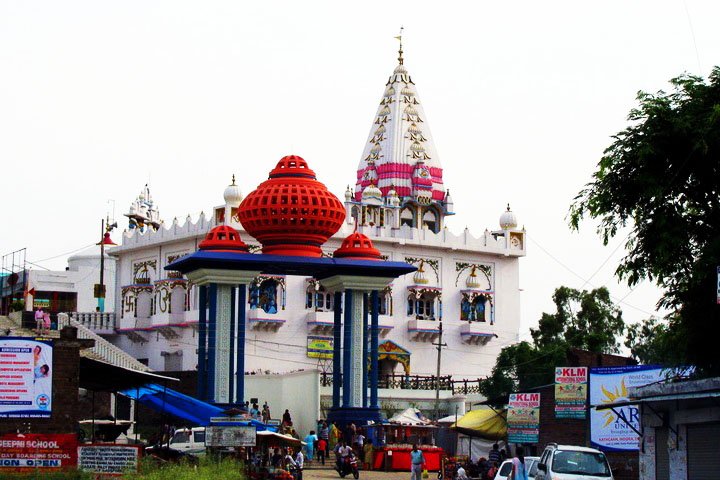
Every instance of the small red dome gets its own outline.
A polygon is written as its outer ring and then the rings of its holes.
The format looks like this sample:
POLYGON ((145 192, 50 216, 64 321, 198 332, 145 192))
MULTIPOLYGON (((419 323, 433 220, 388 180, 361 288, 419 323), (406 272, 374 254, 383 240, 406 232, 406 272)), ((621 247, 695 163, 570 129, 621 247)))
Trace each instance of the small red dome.
POLYGON ((354 233, 345 238, 340 248, 337 249, 334 253, 334 258, 341 258, 363 260, 381 260, 381 253, 374 247, 372 241, 365 235, 354 231, 354 233))
POLYGON ((198 246, 199 250, 226 251, 237 251, 248 252, 248 247, 241 239, 238 231, 231 227, 226 225, 219 225, 210 230, 206 235, 205 239, 198 246))
POLYGON ((325 185, 316 180, 315 172, 309 168, 305 160, 297 156, 287 156, 282 158, 270 173, 269 179, 262 183, 242 201, 238 211, 240 221, 246 231, 263 245, 262 253, 280 255, 322 257, 321 247, 340 227, 345 218, 345 208, 335 195, 328 191, 325 185))

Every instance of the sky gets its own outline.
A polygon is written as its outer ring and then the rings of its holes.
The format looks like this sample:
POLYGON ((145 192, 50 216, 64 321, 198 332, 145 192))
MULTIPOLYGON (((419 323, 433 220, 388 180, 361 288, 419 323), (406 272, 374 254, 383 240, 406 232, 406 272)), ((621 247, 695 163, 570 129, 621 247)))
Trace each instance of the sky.
POLYGON ((561 285, 584 289, 607 285, 629 323, 651 316, 661 292, 647 282, 632 289, 618 283, 613 273, 624 253, 624 231, 604 248, 591 221, 583 223, 579 233, 569 230, 566 217, 573 198, 591 178, 603 151, 626 125, 638 91, 668 89, 668 80, 685 72, 705 76, 720 62, 720 1, 619 1, 411 2, 377 1, 351 2, 123 1, 0 1, 0 186, 5 201, 0 202, 0 254, 27 247, 27 260, 46 268, 63 270, 68 254, 98 242, 101 219, 110 214, 124 228, 127 208, 146 182, 166 223, 222 204, 222 192, 234 173, 245 195, 255 188, 284 154, 304 156, 321 180, 341 199, 346 185, 351 184, 386 81, 397 64, 397 33, 402 25, 405 63, 417 87, 457 213, 447 224, 456 233, 467 227, 476 235, 498 228, 498 218, 508 202, 529 235, 527 256, 521 260, 521 338, 527 338, 543 312, 553 311, 552 290, 561 285))

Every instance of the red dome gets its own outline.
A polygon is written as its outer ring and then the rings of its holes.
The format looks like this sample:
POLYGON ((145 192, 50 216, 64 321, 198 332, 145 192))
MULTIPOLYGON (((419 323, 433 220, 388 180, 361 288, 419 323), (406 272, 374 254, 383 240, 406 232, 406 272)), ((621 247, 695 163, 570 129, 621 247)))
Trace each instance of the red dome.
POLYGON ((341 246, 334 253, 334 258, 342 258, 362 260, 381 260, 381 253, 374 247, 372 242, 366 235, 356 232, 346 237, 341 246))
POLYGON ((210 230, 206 235, 205 239, 198 246, 199 250, 228 251, 237 251, 248 252, 248 247, 241 239, 238 231, 231 227, 226 225, 219 225, 210 230))
POLYGON ((262 253, 281 255, 321 257, 321 247, 340 227, 345 218, 345 210, 341 202, 320 182, 316 180, 315 172, 309 168, 306 161, 297 156, 287 156, 282 158, 270 173, 269 179, 262 183, 242 201, 238 211, 240 221, 246 231, 263 245, 262 253))

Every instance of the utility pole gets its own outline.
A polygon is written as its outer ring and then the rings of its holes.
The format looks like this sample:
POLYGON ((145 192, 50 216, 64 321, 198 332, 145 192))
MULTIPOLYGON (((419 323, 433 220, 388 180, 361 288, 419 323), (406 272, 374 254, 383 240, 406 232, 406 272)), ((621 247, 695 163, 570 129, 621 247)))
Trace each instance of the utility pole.
POLYGON ((436 346, 437 352, 437 366, 435 384, 435 403, 434 408, 435 412, 435 420, 437 421, 439 418, 439 396, 440 384, 441 362, 442 348, 448 345, 442 342, 443 336, 443 326, 441 318, 439 321, 439 333, 438 342, 436 343, 433 342, 432 345, 436 346))

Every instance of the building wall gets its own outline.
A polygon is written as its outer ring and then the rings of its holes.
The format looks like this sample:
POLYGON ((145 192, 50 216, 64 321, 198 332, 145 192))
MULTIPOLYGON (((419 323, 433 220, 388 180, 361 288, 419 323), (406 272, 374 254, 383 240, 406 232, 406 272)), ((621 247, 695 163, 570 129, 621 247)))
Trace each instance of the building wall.
MULTIPOLYGON (((442 288, 443 341, 449 345, 443 354, 443 373, 452 373, 457 379, 482 377, 489 374, 502 347, 517 341, 520 321, 519 256, 524 255, 524 249, 509 251, 503 237, 496 238, 489 234, 479 238, 471 237, 467 231, 457 236, 444 230, 439 233, 405 227, 397 230, 368 227, 359 228, 370 235, 378 249, 390 260, 422 259, 436 262, 437 269, 425 266, 429 286, 442 288), (460 331, 467 322, 460 320, 462 293, 470 270, 459 271, 459 264, 482 264, 491 266, 493 272, 490 285, 494 295, 494 326, 488 322, 481 327, 488 333, 498 335, 485 344, 465 344, 460 331)), ((197 289, 191 290, 191 310, 170 318, 157 315, 152 318, 142 319, 122 310, 122 288, 133 283, 133 266, 145 262, 154 262, 155 266, 150 273, 153 282, 165 278, 168 273, 164 270, 170 256, 193 252, 212 224, 201 217, 197 222, 163 228, 156 232, 126 234, 122 246, 112 250, 119 259, 115 292, 119 300, 116 307, 120 329, 149 328, 186 322, 198 322, 197 289)), ((246 329, 246 371, 268 370, 282 372, 318 367, 318 361, 307 357, 308 315, 313 311, 304 307, 308 279, 302 277, 286 277, 286 307, 273 316, 286 321, 278 331, 246 329)), ((407 315, 408 286, 413 284, 413 274, 392 282, 393 316, 381 316, 380 324, 394 327, 384 339, 393 341, 411 352, 411 374, 433 375, 436 368, 436 352, 430 341, 415 341, 407 325, 414 317, 407 315)), ((168 339, 155 333, 139 332, 149 341, 141 344, 133 343, 121 336, 114 340, 116 344, 138 358, 148 358, 150 368, 164 371, 165 361, 160 352, 183 351, 183 369, 194 369, 196 365, 197 336, 192 327, 174 328, 178 338, 168 339)), ((346 225, 323 248, 330 255, 353 227, 346 225)), ((241 230, 241 236, 248 245, 257 243, 241 230)))

